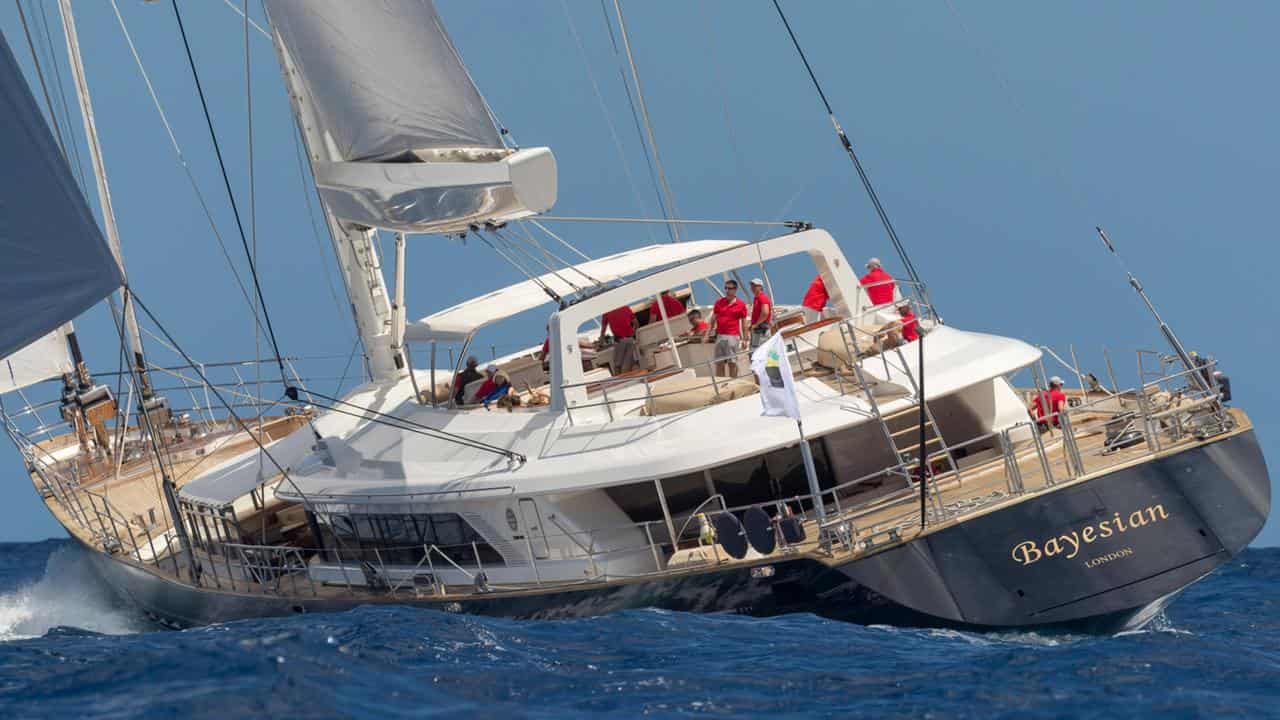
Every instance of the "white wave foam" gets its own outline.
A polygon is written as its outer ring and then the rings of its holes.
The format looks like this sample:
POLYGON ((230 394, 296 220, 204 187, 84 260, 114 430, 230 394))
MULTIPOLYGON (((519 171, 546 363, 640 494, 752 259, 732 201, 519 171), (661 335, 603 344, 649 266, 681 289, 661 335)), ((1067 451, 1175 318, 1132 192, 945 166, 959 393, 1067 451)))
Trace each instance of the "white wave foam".
POLYGON ((44 576, 35 582, 8 593, 0 594, 0 642, 40 637, 54 627, 70 627, 106 634, 130 634, 146 629, 146 622, 118 604, 108 590, 96 576, 83 550, 69 546, 56 549, 48 558, 44 576))

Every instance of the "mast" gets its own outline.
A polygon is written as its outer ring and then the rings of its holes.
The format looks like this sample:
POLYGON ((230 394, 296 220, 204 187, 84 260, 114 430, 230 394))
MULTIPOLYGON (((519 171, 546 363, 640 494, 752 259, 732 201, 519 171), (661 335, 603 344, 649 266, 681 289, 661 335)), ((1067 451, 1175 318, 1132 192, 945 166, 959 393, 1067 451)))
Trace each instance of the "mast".
POLYGON ((75 22, 70 0, 59 0, 59 8, 68 50, 69 65, 74 79, 77 97, 79 102, 100 203, 107 242, 121 274, 126 280, 126 285, 120 289, 123 314, 114 295, 108 297, 113 314, 117 317, 123 316, 127 339, 132 355, 134 365, 138 368, 142 386, 141 390, 144 397, 149 397, 151 393, 146 373, 141 339, 134 308, 129 299, 129 292, 118 229, 111 198, 86 77, 81 56, 75 22))
POLYGON ((382 383, 406 376, 408 363, 397 328, 403 323, 403 302, 392 303, 373 239, 376 229, 421 236, 465 233, 547 211, 556 197, 556 161, 548 148, 507 148, 501 133, 430 0, 362 4, 341 0, 264 0, 274 44, 374 381, 382 383))
MULTIPOLYGON (((375 382, 394 380, 401 376, 402 359, 398 364, 398 348, 394 348, 392 313, 385 281, 374 243, 375 230, 340 221, 333 213, 325 201, 321 206, 357 328, 365 352, 370 374, 375 382)), ((313 177, 318 164, 325 161, 317 149, 325 147, 318 120, 310 107, 303 104, 298 72, 278 41, 274 43, 313 177)))

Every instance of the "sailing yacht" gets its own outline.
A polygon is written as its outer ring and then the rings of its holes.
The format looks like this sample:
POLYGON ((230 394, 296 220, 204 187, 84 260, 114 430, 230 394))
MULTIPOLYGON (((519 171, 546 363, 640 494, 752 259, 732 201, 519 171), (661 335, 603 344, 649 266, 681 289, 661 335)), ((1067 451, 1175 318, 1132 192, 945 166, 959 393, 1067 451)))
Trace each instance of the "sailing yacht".
POLYGON ((898 279, 890 302, 874 302, 835 237, 802 223, 761 241, 703 240, 645 246, 601 258, 564 258, 577 250, 533 220, 556 204, 556 163, 550 148, 509 148, 429 0, 365 5, 338 0, 265 0, 270 30, 360 335, 371 381, 338 398, 286 378, 289 412, 246 422, 228 404, 222 416, 199 424, 171 411, 145 380, 152 367, 138 351, 131 375, 138 394, 124 402, 92 379, 65 324, 121 287, 120 342, 129 344, 129 296, 116 242, 99 232, 6 45, 0 72, 7 150, 28 175, 3 181, 5 206, 47 207, 55 212, 3 212, 7 266, 31 282, 19 288, 5 283, 0 336, 7 394, 50 377, 64 378, 58 421, 31 428, 32 406, 3 415, 37 492, 112 589, 159 621, 178 626, 387 603, 523 618, 574 617, 638 607, 758 615, 807 612, 858 622, 991 628, 1061 626, 1099 630, 1141 626, 1179 592, 1237 554, 1258 534, 1270 510, 1270 482, 1251 422, 1231 401, 1212 366, 1164 355, 1136 388, 1085 384, 1036 418, 1027 404, 1049 397, 1042 350, 1022 341, 942 324, 922 283, 898 279), (770 269, 807 261, 830 297, 821 309, 778 302, 770 330, 782 343, 804 432, 790 419, 763 415, 747 347, 726 356, 661 296, 711 316, 727 282, 759 277, 774 298, 770 269), (410 321, 405 306, 405 245, 421 234, 467 235, 521 269, 528 279, 410 321), (481 329, 520 315, 538 317, 527 348, 494 359, 488 379, 463 374, 467 349, 481 329), (609 342, 597 319, 625 307, 635 322, 634 339, 609 342), (388 287, 374 239, 377 231, 395 232, 394 284, 388 287), (918 338, 902 331, 900 307, 917 317, 918 338), (447 364, 441 348, 462 346, 447 364))

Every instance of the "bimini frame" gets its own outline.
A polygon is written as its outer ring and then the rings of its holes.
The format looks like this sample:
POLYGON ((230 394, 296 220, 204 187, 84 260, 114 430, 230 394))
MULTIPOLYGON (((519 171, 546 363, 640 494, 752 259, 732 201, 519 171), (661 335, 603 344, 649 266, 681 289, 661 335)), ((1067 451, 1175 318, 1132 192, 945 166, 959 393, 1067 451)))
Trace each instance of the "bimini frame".
POLYGON ((678 266, 641 277, 574 303, 552 314, 550 321, 551 349, 558 361, 551 363, 551 408, 557 411, 588 405, 587 395, 577 342, 578 328, 616 307, 653 297, 664 289, 686 285, 694 281, 751 265, 761 265, 766 261, 806 252, 811 257, 830 294, 830 303, 841 315, 859 314, 870 306, 854 272, 832 236, 824 230, 813 229, 738 246, 693 259, 678 266))

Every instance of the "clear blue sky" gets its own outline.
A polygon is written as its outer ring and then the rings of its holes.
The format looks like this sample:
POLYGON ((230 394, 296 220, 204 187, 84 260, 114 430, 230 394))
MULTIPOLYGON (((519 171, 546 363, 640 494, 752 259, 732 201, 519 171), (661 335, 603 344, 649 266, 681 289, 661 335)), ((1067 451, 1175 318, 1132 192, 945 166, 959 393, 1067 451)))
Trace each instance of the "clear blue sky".
MULTIPOLYGON (((949 324, 1078 350, 1083 365, 1102 375, 1100 348, 1161 347, 1159 335, 1092 231, 1103 224, 1188 346, 1216 355, 1232 378, 1238 403, 1251 413, 1269 459, 1280 457, 1280 413, 1273 368, 1280 346, 1271 326, 1277 306, 1275 197, 1280 169, 1280 96, 1274 90, 1280 5, 1262 2, 1213 3, 791 2, 784 4, 841 120, 859 149, 886 206, 949 324)), ((655 128, 680 214, 693 218, 805 218, 831 230, 851 257, 893 255, 769 2, 629 2, 624 6, 655 128)), ((519 143, 553 147, 561 169, 558 214, 656 216, 656 204, 598 0, 569 0, 568 9, 583 43, 580 52, 560 2, 439 2, 441 12, 477 82, 519 143), (587 70, 594 74, 623 151, 620 156, 587 70)), ((253 356, 254 342, 247 311, 138 75, 107 1, 76 3, 81 38, 132 283, 193 354, 206 362, 253 356)), ((297 166, 292 124, 270 43, 255 33, 252 38, 257 226, 265 291, 285 354, 346 355, 352 344, 351 322, 331 297, 324 270, 333 264, 326 240, 318 251, 297 166)), ((233 253, 239 245, 169 5, 118 0, 197 180, 233 253)), ((184 16, 241 206, 247 217, 248 191, 243 24, 221 0, 184 1, 184 16)), ((410 246, 411 318, 519 279, 482 248, 423 237, 410 246)), ((0 448, 0 540, 30 539, 62 534, 36 497, 11 447, 0 448)), ((575 225, 565 232, 590 254, 602 254, 649 240, 646 231, 575 225)), ((79 323, 97 369, 114 369, 115 342, 101 312, 79 323)), ((31 64, 13 3, 0 4, 0 29, 26 68, 31 64)), ((540 323, 517 334, 505 327, 486 342, 534 344, 541 339, 540 323)), ((1259 544, 1280 544, 1280 527, 1273 519, 1259 544)), ((59 58, 65 54, 57 24, 50 27, 59 58)), ((1131 379, 1132 355, 1124 355, 1121 373, 1131 379)), ((788 278, 798 299, 804 277, 788 278)))

